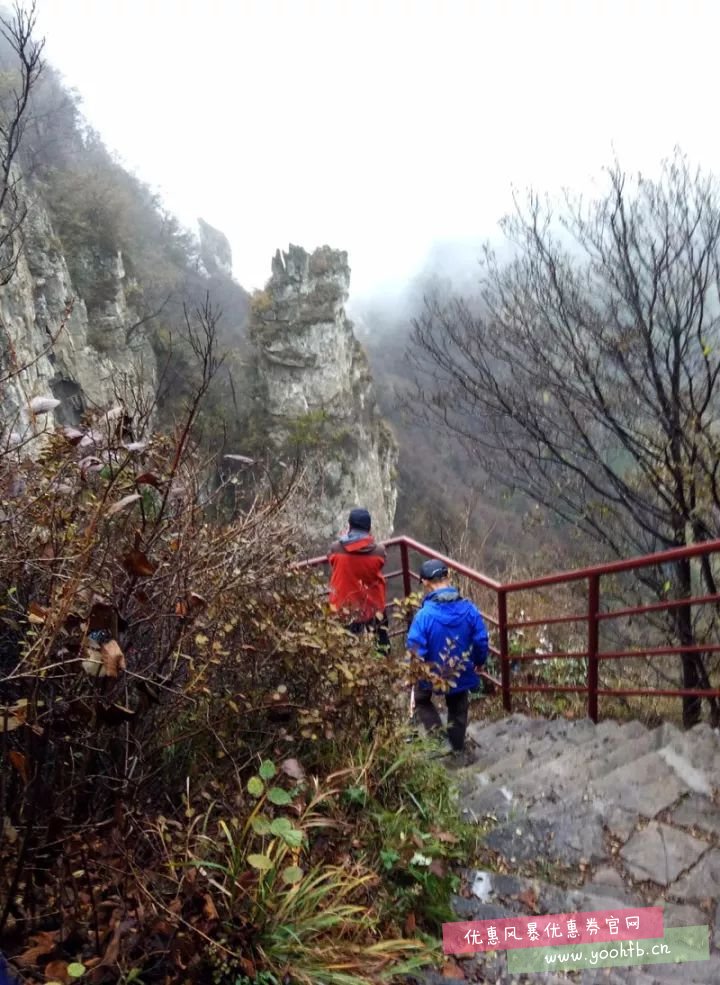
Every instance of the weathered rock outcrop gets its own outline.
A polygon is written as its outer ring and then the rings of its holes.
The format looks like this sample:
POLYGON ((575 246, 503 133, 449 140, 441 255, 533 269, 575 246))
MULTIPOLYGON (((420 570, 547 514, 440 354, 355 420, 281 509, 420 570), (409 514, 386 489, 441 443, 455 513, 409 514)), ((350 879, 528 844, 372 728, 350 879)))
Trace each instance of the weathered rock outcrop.
POLYGON ((221 274, 228 278, 232 278, 232 251, 228 240, 224 233, 212 226, 200 217, 198 220, 200 259, 206 273, 210 275, 221 274))
POLYGON ((358 505, 372 512, 376 537, 387 537, 392 531, 397 497, 395 475, 398 452, 393 435, 378 412, 367 358, 345 313, 350 274, 346 253, 323 247, 310 255, 301 247, 291 246, 286 254, 277 253, 272 264, 272 276, 265 290, 254 299, 250 333, 256 354, 256 365, 260 399, 270 446, 283 453, 304 452, 312 473, 313 495, 303 519, 309 539, 318 545, 335 536, 345 526, 348 510, 358 505))
POLYGON ((43 417, 41 424, 75 424, 87 408, 106 408, 131 393, 143 396, 155 391, 156 379, 156 359, 131 298, 139 289, 127 280, 121 255, 88 255, 85 260, 96 282, 102 281, 102 299, 95 301, 90 318, 87 305, 74 286, 62 248, 44 204, 36 194, 26 190, 28 211, 23 227, 23 244, 16 271, 9 283, 0 289, 0 388, 0 423, 6 439, 9 431, 24 437, 33 425, 30 404, 34 397, 52 397, 61 402, 49 415, 43 417))

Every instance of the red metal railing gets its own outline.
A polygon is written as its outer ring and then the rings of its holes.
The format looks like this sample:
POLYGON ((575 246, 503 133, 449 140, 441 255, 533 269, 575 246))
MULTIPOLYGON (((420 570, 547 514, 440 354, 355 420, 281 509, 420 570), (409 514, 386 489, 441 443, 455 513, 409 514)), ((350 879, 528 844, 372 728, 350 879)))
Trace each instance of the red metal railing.
MULTIPOLYGON (((497 646, 491 646, 491 652, 499 659, 501 678, 499 682, 484 672, 482 676, 501 690, 505 711, 512 711, 512 693, 530 692, 587 693, 588 716, 595 722, 599 717, 599 697, 610 696, 720 697, 720 689, 674 688, 617 688, 599 687, 599 666, 602 661, 683 654, 720 652, 720 644, 708 643, 646 647, 635 649, 602 650, 600 646, 600 626, 603 622, 686 607, 720 603, 720 593, 666 600, 649 604, 602 611, 601 578, 694 558, 709 557, 720 552, 720 539, 643 556, 511 583, 501 583, 454 560, 411 538, 402 536, 383 542, 386 549, 399 549, 400 567, 385 573, 388 582, 401 577, 404 598, 412 594, 413 582, 419 583, 419 574, 411 567, 411 552, 426 558, 439 558, 450 568, 494 597, 495 614, 481 604, 484 619, 497 633, 497 646), (586 586, 587 609, 582 614, 536 619, 508 620, 508 600, 517 593, 584 582, 586 586), (509 632, 523 628, 584 622, 587 627, 586 650, 539 653, 510 654, 509 632), (512 662, 535 661, 547 659, 587 660, 586 683, 582 685, 538 684, 513 683, 511 669, 512 662)), ((315 567, 329 563, 324 555, 302 562, 300 567, 315 567)), ((390 634, 399 635, 405 631, 399 627, 390 634)))

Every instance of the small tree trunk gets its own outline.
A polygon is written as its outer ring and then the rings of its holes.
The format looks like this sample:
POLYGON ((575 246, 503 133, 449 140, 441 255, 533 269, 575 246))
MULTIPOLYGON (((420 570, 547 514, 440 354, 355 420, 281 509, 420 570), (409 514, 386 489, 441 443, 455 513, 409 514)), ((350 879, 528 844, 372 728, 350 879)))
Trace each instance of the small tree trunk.
MULTIPOLYGON (((675 626, 679 644, 683 646, 691 646, 696 643, 692 625, 692 607, 688 605, 675 609, 675 626)), ((688 689, 700 689, 703 685, 698 664, 698 653, 682 653, 682 687, 688 689)), ((683 726, 688 729, 701 721, 701 698, 685 695, 682 700, 683 704, 683 726)), ((691 565, 687 558, 676 563, 678 597, 691 597, 691 565)))

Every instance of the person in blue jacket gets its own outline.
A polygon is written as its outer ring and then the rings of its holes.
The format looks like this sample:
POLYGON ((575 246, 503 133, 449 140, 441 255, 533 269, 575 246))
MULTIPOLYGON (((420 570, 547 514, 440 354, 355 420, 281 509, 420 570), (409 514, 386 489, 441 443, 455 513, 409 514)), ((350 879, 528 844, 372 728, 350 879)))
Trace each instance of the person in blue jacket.
MULTIPOLYGON (((489 651, 488 633, 481 613, 472 602, 461 597, 449 580, 447 566, 438 559, 431 559, 424 562, 420 570, 420 578, 426 593, 421 606, 413 619, 407 638, 407 648, 428 664, 433 673, 442 679, 443 687, 439 693, 444 693, 448 714, 447 737, 452 750, 459 754, 464 751, 469 707, 469 692, 479 687, 480 680, 475 669, 485 665, 489 651)), ((427 680, 419 680, 414 686, 415 709, 419 720, 428 733, 442 728, 439 712, 433 703, 433 684, 427 680)))

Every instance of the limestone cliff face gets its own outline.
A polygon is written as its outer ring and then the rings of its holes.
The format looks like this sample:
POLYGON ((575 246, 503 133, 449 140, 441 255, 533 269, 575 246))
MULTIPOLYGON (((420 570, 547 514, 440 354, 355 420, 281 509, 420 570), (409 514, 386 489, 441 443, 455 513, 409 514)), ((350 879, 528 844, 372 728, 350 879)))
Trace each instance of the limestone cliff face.
POLYGON ((325 543, 345 527, 349 509, 356 506, 367 508, 373 516, 373 533, 380 539, 392 534, 397 496, 395 477, 398 453, 394 438, 378 411, 367 358, 345 313, 350 274, 346 253, 324 247, 311 254, 294 245, 285 253, 277 253, 272 264, 272 276, 264 292, 254 299, 250 336, 255 348, 260 398, 270 445, 279 451, 306 451, 313 489, 302 520, 312 543, 325 543))
POLYGON ((198 218, 200 260, 205 272, 210 275, 221 274, 228 278, 232 278, 232 251, 228 240, 225 234, 213 227, 202 218, 198 218))
POLYGON ((40 427, 76 423, 87 409, 106 409, 132 392, 142 396, 154 392, 156 384, 156 358, 131 300, 140 290, 127 280, 121 255, 89 255, 83 260, 96 283, 102 281, 102 297, 94 302, 91 313, 73 285, 61 245, 42 200, 34 192, 26 191, 27 216, 23 226, 23 243, 16 272, 8 284, 0 288, 0 381, 0 425, 6 442, 9 432, 22 439, 34 425, 30 404, 36 397, 50 397, 61 402, 41 420, 40 427), (27 370, 17 375, 16 370, 27 366, 27 370))

